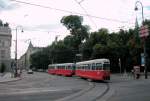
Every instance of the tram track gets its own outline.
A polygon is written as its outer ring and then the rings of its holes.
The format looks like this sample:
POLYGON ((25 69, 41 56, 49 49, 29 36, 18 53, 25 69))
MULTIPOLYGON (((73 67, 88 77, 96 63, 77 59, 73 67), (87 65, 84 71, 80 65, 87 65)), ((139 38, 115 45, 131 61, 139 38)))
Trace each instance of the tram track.
POLYGON ((100 95, 98 96, 94 99, 91 101, 100 101, 103 96, 107 94, 110 89, 109 83, 105 83, 106 87, 107 87, 105 91, 100 95))
POLYGON ((105 82, 101 83, 93 82, 89 82, 89 87, 84 89, 79 92, 67 97, 57 100, 55 101, 100 101, 102 97, 106 94, 107 94, 107 93, 110 89, 110 87, 108 83, 103 83, 105 82))
POLYGON ((90 91, 94 88, 95 88, 95 83, 89 82, 89 87, 86 88, 82 90, 77 93, 70 95, 72 96, 67 96, 67 97, 56 100, 54 101, 73 101, 73 99, 75 99, 85 94, 90 91))

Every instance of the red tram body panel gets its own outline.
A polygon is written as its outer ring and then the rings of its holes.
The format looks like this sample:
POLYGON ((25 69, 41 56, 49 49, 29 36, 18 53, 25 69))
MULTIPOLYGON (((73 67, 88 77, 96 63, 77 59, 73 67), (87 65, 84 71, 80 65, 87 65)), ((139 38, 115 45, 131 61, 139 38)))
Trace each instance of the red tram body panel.
POLYGON ((71 63, 55 64, 53 64, 49 65, 48 73, 51 74, 61 75, 66 76, 71 76, 75 74, 75 75, 80 77, 89 79, 94 80, 109 80, 110 78, 110 61, 107 59, 95 59, 93 60, 86 61, 80 62, 75 63, 77 64, 71 63))
POLYGON ((48 66, 48 73, 51 74, 56 74, 56 72, 55 65, 53 64, 49 65, 48 66))
POLYGON ((110 78, 110 74, 109 65, 110 63, 108 59, 95 59, 97 60, 93 60, 81 62, 77 63, 76 66, 77 67, 76 70, 75 74, 80 77, 89 79, 94 80, 109 80, 110 78))
POLYGON ((54 71, 53 69, 52 71, 50 67, 48 70, 49 71, 51 71, 48 73, 52 74, 53 73, 57 75, 70 76, 74 75, 75 69, 74 71, 75 66, 74 63, 65 63, 61 64, 53 64, 55 67, 54 71))
POLYGON ((51 74, 55 74, 56 72, 56 70, 52 69, 48 69, 48 73, 51 74))

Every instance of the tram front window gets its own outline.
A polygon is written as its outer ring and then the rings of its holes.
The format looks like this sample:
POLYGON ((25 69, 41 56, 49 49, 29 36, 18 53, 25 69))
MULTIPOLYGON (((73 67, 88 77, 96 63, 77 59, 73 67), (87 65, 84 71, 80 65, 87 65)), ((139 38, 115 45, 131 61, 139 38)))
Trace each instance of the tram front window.
POLYGON ((103 64, 103 70, 110 70, 110 64, 106 63, 108 64, 104 63, 106 64, 103 64))

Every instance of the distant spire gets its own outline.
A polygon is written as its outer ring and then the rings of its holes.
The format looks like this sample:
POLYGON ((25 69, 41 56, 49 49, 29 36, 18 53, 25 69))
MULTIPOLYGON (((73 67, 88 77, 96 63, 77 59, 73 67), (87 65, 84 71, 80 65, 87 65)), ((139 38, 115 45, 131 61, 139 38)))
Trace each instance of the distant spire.
POLYGON ((138 29, 139 27, 138 21, 136 16, 135 26, 135 29, 138 29))
POLYGON ((30 39, 29 47, 32 47, 33 49, 33 45, 30 39))

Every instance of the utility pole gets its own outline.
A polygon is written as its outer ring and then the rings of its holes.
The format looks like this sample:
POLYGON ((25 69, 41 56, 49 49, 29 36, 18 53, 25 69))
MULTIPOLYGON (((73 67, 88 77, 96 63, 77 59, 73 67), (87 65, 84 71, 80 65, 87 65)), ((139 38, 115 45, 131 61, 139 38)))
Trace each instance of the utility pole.
MULTIPOLYGON (((145 66, 144 64, 145 68, 145 79, 149 78, 148 77, 147 72, 147 65, 146 60, 147 56, 146 49, 146 39, 149 34, 148 27, 149 26, 143 25, 142 25, 140 29, 140 37, 143 39, 144 43, 144 60, 145 66)), ((136 1, 135 6, 135 11, 139 10, 138 9, 137 4, 139 3, 141 5, 142 9, 142 23, 144 23, 144 19, 143 6, 141 2, 140 1, 136 1)))
MULTIPOLYGON (((15 47, 15 75, 13 76, 17 77, 18 75, 18 65, 17 52, 18 54, 17 49, 17 45, 18 47, 17 43, 18 39, 17 38, 18 29, 17 28, 20 27, 22 28, 21 26, 17 26, 16 28, 15 31, 16 29, 16 34, 15 47)), ((23 32, 23 29, 22 30, 21 32, 23 32)))

